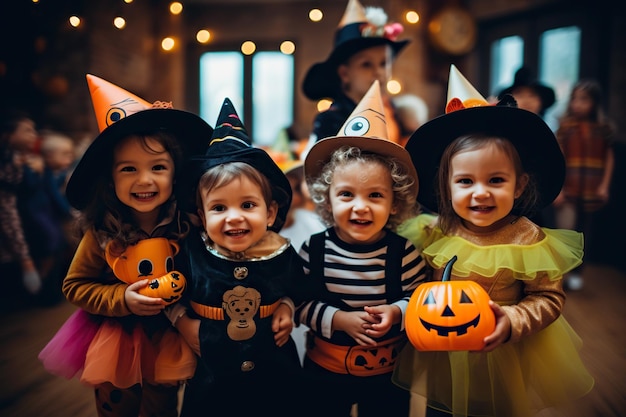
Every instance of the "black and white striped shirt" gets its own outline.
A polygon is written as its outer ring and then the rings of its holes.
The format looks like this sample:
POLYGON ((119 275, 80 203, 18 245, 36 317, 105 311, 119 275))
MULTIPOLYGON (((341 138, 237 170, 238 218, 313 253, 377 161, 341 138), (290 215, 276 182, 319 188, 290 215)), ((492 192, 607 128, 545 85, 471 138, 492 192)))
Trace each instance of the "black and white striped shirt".
MULTIPOLYGON (((372 244, 359 245, 349 244, 339 239, 332 226, 325 233, 323 279, 326 291, 321 291, 321 299, 308 302, 301 306, 297 313, 301 323, 306 325, 317 335, 327 339, 334 340, 338 344, 345 344, 349 339, 344 336, 332 334, 332 317, 338 310, 351 311, 362 310, 364 306, 391 304, 397 305, 401 309, 403 317, 410 297, 418 284, 426 278, 426 265, 419 252, 411 242, 390 231, 387 232, 384 238, 372 244), (402 265, 397 268, 400 272, 400 277, 385 277, 385 267, 390 238, 392 234, 403 240, 403 252, 400 257, 402 265), (401 295, 396 299, 388 299, 388 279, 400 279, 401 295)), ((310 239, 307 239, 301 247, 300 254, 305 263, 305 272, 310 275, 310 239)), ((393 337, 405 329, 403 324, 392 334, 388 334, 385 339, 393 337)))

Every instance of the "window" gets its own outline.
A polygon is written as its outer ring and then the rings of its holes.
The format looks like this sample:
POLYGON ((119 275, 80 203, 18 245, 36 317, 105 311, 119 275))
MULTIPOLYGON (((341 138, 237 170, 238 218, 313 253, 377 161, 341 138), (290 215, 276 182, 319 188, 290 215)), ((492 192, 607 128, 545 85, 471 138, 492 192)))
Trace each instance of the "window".
POLYGON ((581 33, 580 27, 571 26, 545 31, 540 38, 540 56, 539 69, 540 79, 555 90, 556 98, 556 103, 546 111, 545 117, 548 123, 560 117, 566 108, 571 89, 579 78, 579 72, 581 33))
POLYGON ((490 81, 490 90, 492 95, 496 95, 501 90, 511 85, 513 81, 515 71, 523 65, 523 56, 524 40, 519 36, 508 36, 495 41, 491 47, 491 64, 492 66, 491 71, 492 77, 490 81))
POLYGON ((235 51, 226 52, 207 52, 200 57, 200 116, 214 125, 225 97, 230 98, 256 146, 271 146, 279 135, 280 130, 292 125, 293 119, 294 75, 294 65, 293 56, 284 54, 280 52, 262 51, 249 56, 235 51))
MULTIPOLYGON (((546 122, 554 131, 558 126, 558 119, 565 109, 572 86, 579 79, 579 69, 581 41, 581 32, 579 27, 569 26, 546 30, 539 35, 538 56, 538 66, 537 77, 539 81, 555 89, 556 100, 555 104, 549 108, 544 116, 546 122)), ((517 69, 524 65, 525 50, 524 40, 519 36, 514 35, 501 38, 494 41, 491 46, 491 69, 490 90, 494 95, 513 83, 514 75, 517 69)))

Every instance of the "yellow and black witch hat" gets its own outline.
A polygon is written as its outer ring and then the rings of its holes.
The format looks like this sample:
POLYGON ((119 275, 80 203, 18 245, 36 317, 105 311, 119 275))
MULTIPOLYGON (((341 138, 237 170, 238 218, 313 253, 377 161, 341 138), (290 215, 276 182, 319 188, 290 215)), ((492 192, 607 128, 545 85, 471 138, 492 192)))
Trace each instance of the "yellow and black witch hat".
POLYGON ((290 183, 282 171, 265 150, 253 146, 245 128, 230 99, 225 97, 213 134, 210 138, 205 154, 192 156, 190 167, 191 172, 189 180, 195 186, 204 172, 213 167, 234 162, 240 162, 248 164, 262 173, 271 182, 273 198, 279 205, 277 219, 270 228, 278 233, 284 223, 291 202, 292 194, 290 183))

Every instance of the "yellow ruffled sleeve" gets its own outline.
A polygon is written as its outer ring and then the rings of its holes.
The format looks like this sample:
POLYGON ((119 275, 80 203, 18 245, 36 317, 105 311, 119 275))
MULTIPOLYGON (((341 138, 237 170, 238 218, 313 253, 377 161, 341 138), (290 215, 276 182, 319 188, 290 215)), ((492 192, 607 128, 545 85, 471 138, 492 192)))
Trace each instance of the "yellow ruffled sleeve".
POLYGON ((458 236, 445 236, 439 228, 434 228, 431 233, 424 241, 424 248, 421 255, 436 269, 442 268, 456 254, 458 258, 454 265, 454 275, 461 277, 468 277, 470 273, 477 274, 487 277, 495 276, 500 269, 509 269, 515 279, 528 280, 534 279, 540 274, 546 274, 551 281, 559 278, 582 263, 583 249, 583 234, 569 230, 541 229, 545 234, 544 238, 535 243, 525 245, 517 244, 501 244, 482 246, 470 242, 458 236))
POLYGON ((421 214, 404 222, 398 227, 397 232, 399 235, 409 240, 420 252, 425 247, 425 243, 435 227, 437 219, 437 215, 427 214, 421 214))

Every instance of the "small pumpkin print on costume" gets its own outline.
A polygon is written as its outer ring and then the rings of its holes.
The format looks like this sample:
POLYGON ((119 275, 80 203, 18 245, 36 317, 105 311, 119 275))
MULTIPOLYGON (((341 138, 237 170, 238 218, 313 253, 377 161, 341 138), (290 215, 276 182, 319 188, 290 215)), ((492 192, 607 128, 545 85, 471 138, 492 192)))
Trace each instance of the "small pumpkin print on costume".
POLYGON ((414 292, 409 301, 406 314, 406 329, 409 340, 417 350, 426 351, 453 351, 466 350, 470 351, 481 350, 484 346, 484 338, 495 331, 495 316, 488 303, 490 298, 486 291, 476 282, 464 280, 456 281, 450 281, 452 266, 458 257, 454 256, 448 263, 444 271, 442 281, 431 282, 420 285, 414 292))
POLYGON ((256 289, 237 286, 230 290, 226 291, 223 295, 223 307, 230 320, 227 326, 227 334, 233 340, 237 341, 246 340, 252 338, 256 332, 256 324, 253 319, 260 307, 261 295, 256 289))

